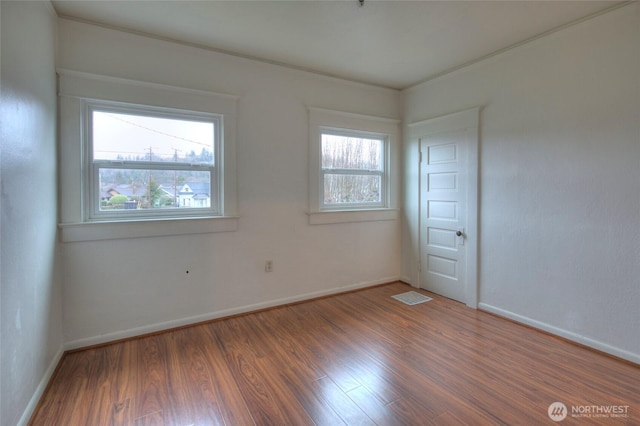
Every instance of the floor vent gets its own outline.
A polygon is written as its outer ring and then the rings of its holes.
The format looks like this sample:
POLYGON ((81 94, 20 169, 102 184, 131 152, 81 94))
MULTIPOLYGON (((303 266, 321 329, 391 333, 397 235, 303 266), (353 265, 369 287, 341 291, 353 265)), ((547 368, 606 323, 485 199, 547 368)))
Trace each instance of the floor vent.
POLYGON ((408 292, 392 296, 391 297, 408 305, 414 305, 432 300, 432 298, 423 295, 417 292, 413 291, 408 292))

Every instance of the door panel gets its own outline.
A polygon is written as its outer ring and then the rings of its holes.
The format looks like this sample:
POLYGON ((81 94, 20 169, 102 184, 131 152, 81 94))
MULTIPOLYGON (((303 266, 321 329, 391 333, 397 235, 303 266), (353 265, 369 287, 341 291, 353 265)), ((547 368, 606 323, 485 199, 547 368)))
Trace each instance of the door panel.
POLYGON ((423 288, 462 302, 466 302, 465 261, 465 252, 460 246, 460 239, 455 232, 466 227, 466 192, 464 170, 466 155, 465 142, 467 130, 458 129, 421 137, 421 151, 427 153, 422 175, 424 190, 422 196, 423 204, 426 208, 422 229, 424 246, 422 252, 423 288))
POLYGON ((478 109, 420 122, 415 128, 418 136, 421 154, 420 179, 420 261, 421 287, 432 292, 475 306, 477 302, 477 281, 475 275, 477 234, 477 125, 478 109), (470 238, 473 244, 467 244, 470 238))

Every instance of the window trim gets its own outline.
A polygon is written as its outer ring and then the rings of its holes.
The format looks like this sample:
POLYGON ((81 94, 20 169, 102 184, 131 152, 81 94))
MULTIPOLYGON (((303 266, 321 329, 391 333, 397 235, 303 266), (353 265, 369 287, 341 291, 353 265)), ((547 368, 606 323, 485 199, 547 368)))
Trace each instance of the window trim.
POLYGON ((354 222, 362 222, 388 220, 397 220, 399 216, 398 202, 399 190, 398 184, 399 180, 398 173, 399 149, 398 144, 400 132, 400 120, 396 119, 352 113, 312 107, 308 107, 309 115, 309 206, 307 214, 309 218, 309 223, 313 225, 354 222), (323 176, 321 168, 321 135, 323 130, 335 130, 365 136, 377 138, 382 136, 386 137, 385 146, 385 160, 384 165, 386 174, 383 204, 375 206, 367 205, 348 206, 342 205, 330 208, 323 208, 323 176))
POLYGON ((124 229, 132 230, 136 225, 135 237, 144 237, 232 231, 237 229, 236 124, 237 96, 216 93, 203 90, 191 89, 87 73, 64 69, 57 69, 59 81, 59 144, 60 178, 60 218, 61 240, 66 241, 87 241, 120 238, 128 238, 128 233, 124 229), (114 217, 94 219, 87 207, 91 202, 91 194, 87 192, 89 150, 85 142, 88 128, 83 111, 86 102, 100 102, 138 106, 148 106, 159 111, 192 112, 221 118, 219 159, 220 211, 215 215, 201 211, 178 216, 114 217), (103 230, 119 230, 109 235, 103 230))

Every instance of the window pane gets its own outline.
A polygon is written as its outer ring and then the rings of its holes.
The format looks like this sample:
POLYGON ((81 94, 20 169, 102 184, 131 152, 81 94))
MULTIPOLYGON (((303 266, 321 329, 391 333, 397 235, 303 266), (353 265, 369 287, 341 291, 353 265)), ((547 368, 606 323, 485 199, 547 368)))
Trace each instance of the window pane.
POLYGON ((382 141, 379 139, 371 139, 355 137, 341 136, 329 134, 322 134, 321 140, 322 144, 322 169, 350 169, 373 170, 382 170, 383 159, 382 158, 382 141))
POLYGON ((128 169, 100 168, 99 173, 100 202, 99 211, 125 210, 185 208, 209 208, 217 205, 210 192, 210 171, 179 171, 128 169))
POLYGON ((355 204, 378 203, 382 202, 381 189, 381 176, 377 175, 353 175, 331 174, 324 174, 324 204, 355 204))
POLYGON ((97 160, 114 160, 147 161, 214 164, 214 123, 125 114, 106 111, 93 111, 93 158, 97 160))

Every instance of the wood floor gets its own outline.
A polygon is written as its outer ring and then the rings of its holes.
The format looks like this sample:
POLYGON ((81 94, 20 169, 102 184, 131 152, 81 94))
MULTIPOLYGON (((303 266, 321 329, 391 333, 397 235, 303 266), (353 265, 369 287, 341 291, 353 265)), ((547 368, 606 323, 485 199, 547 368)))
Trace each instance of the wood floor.
POLYGON ((29 424, 34 425, 339 425, 483 425, 498 424, 521 425, 553 424, 548 415, 549 404, 558 401, 565 404, 570 415, 560 424, 640 424, 640 368, 495 316, 467 308, 461 304, 435 295, 433 301, 409 307, 389 297, 413 289, 403 283, 395 283, 360 291, 218 321, 65 355, 29 424), (587 416, 582 407, 582 418, 571 417, 572 407, 615 406, 626 406, 626 417, 587 416))

